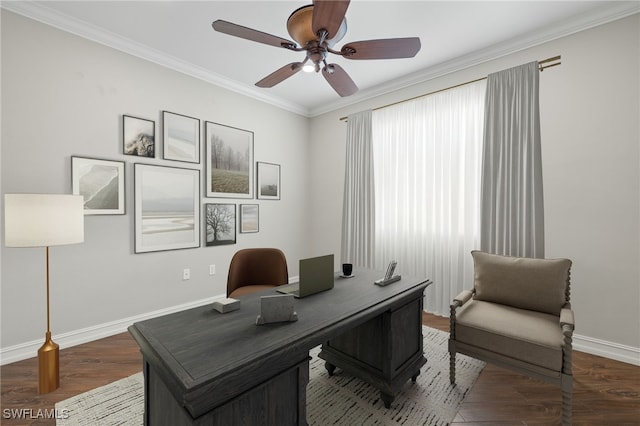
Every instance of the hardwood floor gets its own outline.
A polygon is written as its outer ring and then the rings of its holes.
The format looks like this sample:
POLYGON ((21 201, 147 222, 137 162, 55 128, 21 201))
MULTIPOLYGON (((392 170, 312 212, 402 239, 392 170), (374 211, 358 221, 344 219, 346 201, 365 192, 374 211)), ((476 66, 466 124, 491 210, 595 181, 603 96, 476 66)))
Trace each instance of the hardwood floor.
MULTIPOLYGON (((60 355, 61 387, 55 391, 44 395, 37 395, 37 360, 34 358, 2 366, 0 370, 1 408, 0 425, 55 425, 55 420, 46 417, 51 413, 56 402, 141 371, 142 359, 137 345, 127 332, 107 338, 61 350, 60 355)), ((560 424, 561 395, 559 388, 489 365, 483 371, 465 400, 452 426, 493 425, 551 425, 560 424)), ((640 425, 640 367, 574 351, 574 380, 573 425, 640 425)), ((448 332, 448 319, 424 313, 423 324, 448 332)))

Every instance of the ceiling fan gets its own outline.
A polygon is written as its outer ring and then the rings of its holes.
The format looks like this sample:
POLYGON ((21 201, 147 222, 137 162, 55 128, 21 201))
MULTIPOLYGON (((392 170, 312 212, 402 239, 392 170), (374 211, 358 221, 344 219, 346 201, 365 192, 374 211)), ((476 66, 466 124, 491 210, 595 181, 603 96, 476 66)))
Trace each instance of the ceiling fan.
POLYGON ((213 30, 233 36, 273 46, 296 51, 306 51, 306 56, 302 62, 293 62, 282 67, 257 82, 256 86, 265 88, 272 87, 307 67, 316 72, 322 71, 322 75, 337 93, 343 97, 357 93, 358 87, 342 67, 334 63, 326 63, 327 53, 339 55, 347 59, 365 60, 370 59, 393 59, 415 57, 421 46, 419 37, 380 39, 359 41, 346 44, 338 51, 331 48, 345 36, 347 28, 345 15, 351 0, 332 1, 314 0, 313 4, 301 7, 293 12, 287 20, 287 30, 295 42, 223 20, 217 20, 212 23, 213 30))

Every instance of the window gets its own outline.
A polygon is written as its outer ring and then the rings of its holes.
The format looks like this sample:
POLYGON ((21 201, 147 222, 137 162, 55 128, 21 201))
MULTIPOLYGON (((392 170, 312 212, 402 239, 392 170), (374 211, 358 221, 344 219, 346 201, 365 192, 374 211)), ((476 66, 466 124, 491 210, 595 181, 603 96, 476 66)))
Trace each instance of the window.
POLYGON ((480 215, 480 179, 486 80, 484 80, 374 111, 372 118, 372 135, 375 189, 375 268, 384 269, 390 260, 397 259, 400 272, 409 275, 429 277, 436 283, 428 288, 425 309, 431 312, 447 315, 450 302, 462 289, 472 284, 473 266, 470 251, 479 247, 480 215))

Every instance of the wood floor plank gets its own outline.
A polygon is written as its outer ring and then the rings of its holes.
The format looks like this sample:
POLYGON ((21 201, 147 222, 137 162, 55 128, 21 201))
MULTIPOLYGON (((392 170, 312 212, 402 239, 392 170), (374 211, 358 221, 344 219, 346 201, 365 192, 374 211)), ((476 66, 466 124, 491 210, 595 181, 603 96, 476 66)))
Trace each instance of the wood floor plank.
MULTIPOLYGON (((138 346, 127 332, 60 351, 61 387, 55 391, 44 395, 37 395, 37 360, 33 358, 0 367, 0 385, 2 416, 0 424, 15 426, 55 425, 55 419, 31 418, 38 414, 38 410, 53 410, 55 403, 141 371, 142 359, 138 346), (12 409, 23 418, 9 418, 12 409)), ((558 388, 488 364, 467 396, 451 426, 509 426, 513 425, 546 426, 560 425, 561 396, 558 388)), ((574 351, 574 378, 573 425, 593 425, 640 426, 640 367, 574 351)), ((449 319, 424 313, 423 324, 445 331, 449 330, 449 319)))

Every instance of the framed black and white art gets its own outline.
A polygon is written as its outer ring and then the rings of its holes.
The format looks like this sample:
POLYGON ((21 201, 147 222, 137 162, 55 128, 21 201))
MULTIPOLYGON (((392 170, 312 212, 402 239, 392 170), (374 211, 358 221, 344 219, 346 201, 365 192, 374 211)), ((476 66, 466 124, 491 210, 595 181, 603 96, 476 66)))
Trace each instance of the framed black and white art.
POLYGON ((167 111, 162 111, 163 140, 163 159, 195 163, 200 163, 200 120, 198 119, 167 111))
POLYGON ((154 121, 127 115, 123 115, 123 153, 127 155, 131 155, 144 157, 155 158, 155 123, 154 121))
POLYGON ((253 198, 254 167, 253 169, 254 141, 253 132, 210 122, 205 122, 206 156, 206 197, 239 198, 253 198))
POLYGON ((84 199, 84 215, 120 215, 125 214, 125 162, 71 156, 71 169, 72 191, 73 195, 82 195, 84 199))
POLYGON ((200 175, 199 170, 150 165, 136 163, 134 167, 135 205, 135 252, 139 253, 168 250, 200 247, 200 175))
POLYGON ((257 185, 258 199, 265 199, 280 200, 280 166, 281 165, 261 162, 257 162, 257 185))
POLYGON ((240 204, 240 233, 255 233, 259 232, 259 204, 240 204))
POLYGON ((236 243, 236 204, 222 204, 213 203, 209 204, 205 204, 206 244, 208 246, 228 245, 236 243))

